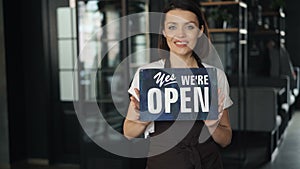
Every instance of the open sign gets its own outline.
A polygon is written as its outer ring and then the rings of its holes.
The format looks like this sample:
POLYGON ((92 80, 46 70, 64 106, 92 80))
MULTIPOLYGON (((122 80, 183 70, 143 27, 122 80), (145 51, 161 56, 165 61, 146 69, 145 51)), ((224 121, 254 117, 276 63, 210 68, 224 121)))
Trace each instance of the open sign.
POLYGON ((140 109, 141 113, 140 120, 145 121, 161 121, 184 120, 194 120, 217 119, 218 115, 217 82, 217 73, 215 68, 193 68, 189 69, 177 68, 167 68, 163 69, 140 69, 140 109))

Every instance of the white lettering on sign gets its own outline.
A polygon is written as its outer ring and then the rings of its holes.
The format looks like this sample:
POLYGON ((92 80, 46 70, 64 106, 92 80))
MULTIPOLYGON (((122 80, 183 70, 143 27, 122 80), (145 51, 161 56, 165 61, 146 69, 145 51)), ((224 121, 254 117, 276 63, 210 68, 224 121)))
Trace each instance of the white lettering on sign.
POLYGON ((184 87, 180 89, 181 98, 185 98, 186 99, 181 99, 181 112, 184 113, 190 113, 192 109, 191 108, 187 108, 186 105, 187 102, 192 101, 190 100, 192 99, 185 94, 191 90, 191 88, 189 87, 184 87))
POLYGON ((163 84, 165 86, 173 83, 178 83, 176 82, 176 78, 174 74, 171 75, 160 72, 158 72, 153 78, 155 81, 156 79, 156 84, 158 84, 160 88, 161 87, 162 87, 163 84))
POLYGON ((198 104, 200 100, 201 109, 202 107, 202 112, 209 112, 209 89, 208 87, 204 87, 204 100, 203 97, 202 92, 200 87, 195 87, 194 90, 194 111, 197 112, 199 111, 199 104, 198 104))
POLYGON ((161 90, 157 88, 151 88, 148 92, 148 109, 150 113, 155 114, 159 114, 161 112, 162 106, 162 97, 161 90), (155 104, 156 102, 156 108, 155 106, 154 102, 155 104))
POLYGON ((206 75, 184 75, 186 76, 181 76, 182 85, 208 85, 209 83, 208 84, 209 79, 207 78, 210 76, 206 75))
POLYGON ((178 99, 178 93, 176 89, 174 88, 165 88, 165 113, 170 113, 171 111, 171 105, 172 103, 176 103, 176 102, 178 99))
MULTIPOLYGON (((207 86, 203 88, 203 92, 201 87, 183 87, 179 89, 180 95, 180 112, 182 113, 186 113, 199 112, 199 107, 200 107, 202 112, 209 112, 209 87, 207 86), (189 102, 193 103, 192 107, 187 107, 187 102, 189 102), (187 95, 188 92, 193 92, 193 94, 187 95), (199 106, 199 102, 200 102, 200 106, 199 106)), ((147 96, 148 98, 148 109, 150 113, 154 114, 158 114, 163 111, 162 92, 159 88, 151 88, 148 92, 147 96)), ((171 104, 173 104, 179 101, 179 97, 178 92, 176 89, 172 88, 165 88, 164 91, 165 95, 164 93, 165 100, 164 105, 165 113, 169 113, 172 111, 171 108, 171 104)))

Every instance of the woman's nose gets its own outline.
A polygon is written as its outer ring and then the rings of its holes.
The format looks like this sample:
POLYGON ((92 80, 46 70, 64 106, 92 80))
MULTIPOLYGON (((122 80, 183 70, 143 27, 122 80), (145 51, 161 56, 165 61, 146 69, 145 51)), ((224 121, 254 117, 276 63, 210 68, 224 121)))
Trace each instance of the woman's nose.
POLYGON ((180 30, 179 28, 176 34, 178 37, 185 37, 186 36, 186 32, 185 32, 184 28, 180 28, 180 30))

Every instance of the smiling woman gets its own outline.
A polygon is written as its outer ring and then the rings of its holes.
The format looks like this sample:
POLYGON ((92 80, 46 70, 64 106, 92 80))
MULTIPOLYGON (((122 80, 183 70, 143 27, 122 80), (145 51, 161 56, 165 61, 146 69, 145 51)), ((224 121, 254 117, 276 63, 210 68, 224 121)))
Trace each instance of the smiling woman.
MULTIPOLYGON (((218 116, 216 120, 176 121, 163 121, 145 122, 140 120, 140 100, 141 105, 145 104, 140 97, 140 78, 144 78, 139 73, 141 69, 185 68, 183 70, 191 70, 191 68, 216 68, 216 67, 203 63, 201 59, 207 57, 209 53, 212 53, 206 23, 202 14, 199 3, 191 0, 173 0, 163 12, 164 14, 161 19, 161 32, 159 39, 159 50, 168 51, 166 55, 161 55, 162 59, 139 68, 134 77, 131 85, 128 91, 131 96, 126 118, 124 124, 124 135, 129 139, 140 136, 144 132, 146 138, 150 134, 150 140, 149 157, 147 161, 147 169, 155 169, 159 168, 168 169, 222 169, 223 167, 218 145, 225 147, 230 143, 232 135, 228 113, 228 109, 233 103, 229 96, 229 85, 225 73, 220 69, 216 69, 218 91, 214 89, 218 94, 218 101, 214 101, 218 106, 218 116), (192 124, 189 132, 178 132, 170 134, 165 134, 162 139, 151 139, 152 138, 158 138, 170 128, 179 127, 179 129, 192 124), (183 135, 183 139, 179 140, 174 139, 174 135, 183 135), (166 150, 161 154, 157 155, 156 151, 162 149, 166 150), (175 142, 175 146, 170 149, 165 148, 175 142), (208 133, 205 140, 201 140, 205 134, 208 133)), ((184 96, 187 90, 185 89, 181 92, 176 93, 174 88, 166 88, 165 95, 161 93, 152 94, 153 98, 156 94, 156 96, 164 97, 164 99, 156 99, 156 102, 160 102, 149 106, 155 109, 159 105, 163 107, 163 100, 165 100, 165 108, 168 112, 171 103, 178 99, 182 103, 180 109, 187 108, 185 104, 192 98, 184 96)), ((163 78, 161 74, 159 83, 174 80, 172 75, 163 78)), ((196 93, 197 103, 200 102, 200 90, 189 89, 196 93)), ((197 81, 202 78, 196 75, 187 82, 196 83, 196 77, 198 77, 197 81)), ((161 91, 155 89, 154 92, 161 91)), ((203 104, 205 99, 202 98, 203 104)))

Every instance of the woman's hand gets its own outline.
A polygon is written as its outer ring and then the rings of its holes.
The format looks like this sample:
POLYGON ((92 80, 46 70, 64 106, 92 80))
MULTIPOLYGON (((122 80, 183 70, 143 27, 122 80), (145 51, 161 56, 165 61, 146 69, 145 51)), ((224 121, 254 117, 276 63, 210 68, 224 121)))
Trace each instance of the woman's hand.
MULTIPOLYGON (((133 96, 131 96, 130 99, 130 103, 128 109, 127 115, 124 124, 123 129, 125 137, 126 137, 129 139, 136 137, 137 137, 142 134, 145 131, 146 127, 152 122, 146 122, 140 121, 140 112, 139 101, 133 96)), ((135 88, 136 89, 134 89, 137 96, 139 99, 140 95, 139 90, 135 88)))
POLYGON ((208 127, 212 127, 217 126, 219 122, 223 115, 224 101, 225 98, 224 94, 222 94, 220 89, 218 89, 218 114, 219 112, 218 117, 218 119, 216 120, 204 120, 206 126, 208 127))
POLYGON ((207 126, 208 130, 210 133, 215 142, 219 144, 220 146, 225 147, 230 144, 232 136, 232 131, 229 118, 229 113, 228 109, 224 109, 224 103, 225 97, 222 93, 220 89, 218 91, 218 109, 219 113, 218 118, 217 120, 206 120, 204 121, 206 126, 207 126))
MULTIPOLYGON (((132 107, 133 108, 131 112, 128 112, 128 114, 126 118, 129 120, 134 121, 138 123, 144 124, 147 125, 151 123, 149 122, 144 122, 140 121, 140 104, 139 104, 140 102, 133 96, 131 96, 130 99, 130 104, 132 107)), ((140 93, 138 89, 136 88, 134 89, 136 94, 138 98, 140 97, 140 93)))

